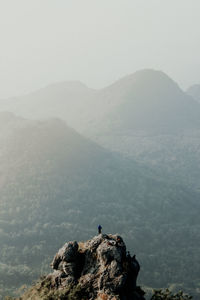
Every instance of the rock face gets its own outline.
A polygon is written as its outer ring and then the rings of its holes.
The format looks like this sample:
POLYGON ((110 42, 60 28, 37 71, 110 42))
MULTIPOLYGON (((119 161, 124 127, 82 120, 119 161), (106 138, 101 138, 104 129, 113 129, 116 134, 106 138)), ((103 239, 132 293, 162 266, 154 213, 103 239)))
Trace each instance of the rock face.
POLYGON ((88 299, 116 300, 120 299, 127 300, 144 300, 144 293, 140 288, 136 286, 136 280, 140 267, 138 262, 135 257, 131 257, 129 252, 127 256, 125 244, 120 236, 116 235, 109 235, 101 234, 88 241, 78 243, 75 241, 66 243, 58 252, 55 256, 51 265, 53 269, 53 273, 49 274, 44 280, 41 286, 47 281, 49 282, 49 288, 62 292, 62 293, 67 289, 78 286, 81 295, 79 299, 88 299))

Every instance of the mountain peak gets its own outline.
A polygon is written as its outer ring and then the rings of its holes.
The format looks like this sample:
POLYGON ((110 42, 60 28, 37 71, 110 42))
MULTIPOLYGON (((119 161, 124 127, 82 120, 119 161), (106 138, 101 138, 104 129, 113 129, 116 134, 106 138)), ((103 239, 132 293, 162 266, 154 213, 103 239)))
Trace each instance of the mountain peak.
POLYGON ((43 299, 44 289, 46 292, 46 296, 51 294, 52 299, 66 299, 60 296, 69 298, 73 295, 75 299, 119 300, 121 299, 144 300, 144 293, 140 288, 136 286, 136 281, 140 266, 134 255, 133 257, 126 253, 126 246, 123 240, 119 235, 104 234, 100 234, 85 242, 80 242, 72 241, 65 244, 56 254, 51 265, 54 270, 34 287, 27 292, 22 299, 43 299))
POLYGON ((199 104, 181 90, 176 82, 171 79, 163 72, 149 69, 141 70, 123 78, 104 90, 104 95, 102 95, 105 104, 108 108, 106 113, 96 127, 102 128, 102 132, 107 134, 111 132, 117 132, 121 134, 136 130, 160 132, 165 133, 180 132, 184 129, 199 128, 199 120, 200 108, 199 104))
POLYGON ((161 88, 166 87, 166 89, 169 89, 170 87, 174 89, 178 89, 180 90, 177 83, 176 83, 165 73, 163 71, 151 69, 142 69, 144 70, 139 70, 132 74, 126 76, 120 79, 105 89, 110 89, 112 90, 117 88, 117 86, 119 90, 123 89, 134 88, 143 88, 147 89, 151 87, 161 88))

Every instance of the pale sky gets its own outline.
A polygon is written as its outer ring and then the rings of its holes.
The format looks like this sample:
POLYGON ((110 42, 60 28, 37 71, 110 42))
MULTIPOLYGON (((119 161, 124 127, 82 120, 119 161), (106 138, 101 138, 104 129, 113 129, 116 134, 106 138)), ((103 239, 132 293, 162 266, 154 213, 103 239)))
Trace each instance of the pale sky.
POLYGON ((0 0, 0 98, 22 94, 58 81, 69 80, 79 80, 94 88, 100 88, 108 85, 119 78, 143 68, 150 68, 163 70, 184 88, 194 83, 200 83, 200 0, 0 0))

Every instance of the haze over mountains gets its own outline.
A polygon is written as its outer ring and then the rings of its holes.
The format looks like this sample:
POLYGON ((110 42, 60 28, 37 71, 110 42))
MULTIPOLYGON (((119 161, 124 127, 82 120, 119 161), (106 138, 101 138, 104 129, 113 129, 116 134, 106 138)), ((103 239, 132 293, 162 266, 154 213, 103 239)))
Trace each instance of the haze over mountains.
POLYGON ((94 235, 97 223, 102 223, 104 229, 110 232, 118 232, 124 237, 129 247, 138 254, 143 266, 142 283, 150 286, 184 285, 184 289, 198 294, 199 282, 199 240, 200 225, 199 214, 200 204, 199 200, 200 152, 200 104, 184 92, 163 71, 143 70, 122 79, 107 88, 98 91, 90 89, 78 82, 58 83, 26 96, 0 101, 0 162, 1 166, 0 181, 1 192, 0 207, 0 238, 1 288, 11 290, 26 282, 30 282, 46 270, 46 266, 57 248, 67 239, 86 239, 94 235))
POLYGON ((137 72, 122 79, 107 88, 100 90, 93 90, 88 88, 80 82, 66 82, 54 84, 31 94, 14 99, 0 100, 0 107, 1 111, 8 110, 25 117, 37 118, 58 117, 65 120, 79 131, 83 131, 82 126, 88 130, 91 130, 91 120, 98 131, 105 130, 111 131, 116 130, 139 130, 152 129, 164 132, 187 129, 200 127, 199 115, 200 109, 194 100, 180 89, 177 84, 161 71, 147 70, 143 70, 137 72))
POLYGON ((122 154, 149 165, 167 176, 175 175, 177 181, 181 183, 188 184, 193 188, 198 189, 200 188, 198 177, 200 174, 199 148, 200 150, 200 105, 189 95, 181 90, 175 82, 164 73, 160 71, 150 70, 142 70, 123 78, 110 86, 101 90, 93 90, 88 88, 79 82, 66 82, 54 84, 29 95, 14 99, 0 100, 0 111, 11 111, 26 118, 38 119, 53 117, 57 117, 66 121, 68 125, 110 150, 119 152, 122 154))
POLYGON ((143 130, 148 131, 153 130, 159 133, 173 133, 177 131, 181 131, 186 129, 195 128, 200 126, 199 117, 200 110, 199 105, 183 92, 181 90, 169 77, 162 72, 149 70, 145 70, 143 71, 139 71, 134 74, 120 80, 106 89, 106 93, 109 97, 108 102, 115 103, 115 107, 104 116, 102 122, 105 127, 108 134, 118 131, 118 133, 125 134, 133 131, 134 130, 143 130), (106 126, 104 122, 108 123, 106 126))
POLYGON ((0 100, 0 111, 11 111, 21 116, 26 117, 33 119, 34 118, 38 119, 53 117, 58 117, 65 120, 73 125, 78 128, 82 125, 81 120, 84 119, 85 110, 90 106, 91 99, 95 92, 91 89, 87 88, 83 83, 77 82, 71 81, 73 82, 66 82, 53 84, 43 89, 41 89, 31 94, 25 95, 21 97, 17 98, 13 98, 2 100, 0 100))
POLYGON ((187 90, 187 93, 193 97, 196 101, 200 102, 200 84, 196 84, 192 86, 187 90))

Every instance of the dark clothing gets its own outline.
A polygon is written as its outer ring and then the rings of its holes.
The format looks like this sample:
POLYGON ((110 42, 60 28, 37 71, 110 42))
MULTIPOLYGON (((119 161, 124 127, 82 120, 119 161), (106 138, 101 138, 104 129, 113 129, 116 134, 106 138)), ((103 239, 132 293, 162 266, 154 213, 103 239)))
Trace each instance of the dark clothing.
POLYGON ((102 226, 100 224, 98 227, 98 233, 101 234, 102 228, 102 226))

